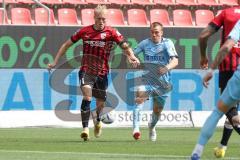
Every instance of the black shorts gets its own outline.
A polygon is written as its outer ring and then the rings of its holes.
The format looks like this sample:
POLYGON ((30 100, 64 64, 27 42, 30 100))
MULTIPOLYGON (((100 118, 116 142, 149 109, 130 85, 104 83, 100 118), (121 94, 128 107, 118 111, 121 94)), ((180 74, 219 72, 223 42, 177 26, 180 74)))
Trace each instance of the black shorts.
POLYGON ((221 91, 221 93, 222 93, 226 86, 228 81, 232 76, 234 72, 235 71, 222 71, 224 72, 219 72, 219 87, 221 91))
POLYGON ((106 92, 108 85, 108 80, 107 75, 102 76, 98 76, 89 74, 82 71, 79 71, 79 79, 81 86, 88 85, 90 85, 92 88, 92 96, 96 98, 101 99, 105 101, 106 101, 106 92))

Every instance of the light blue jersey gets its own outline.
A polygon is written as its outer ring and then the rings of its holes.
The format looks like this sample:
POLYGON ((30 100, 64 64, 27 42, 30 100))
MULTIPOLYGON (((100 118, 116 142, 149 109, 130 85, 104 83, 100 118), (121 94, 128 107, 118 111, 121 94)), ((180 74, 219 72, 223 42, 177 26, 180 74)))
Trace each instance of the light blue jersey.
MULTIPOLYGON (((176 51, 173 43, 170 39, 164 38, 162 38, 162 41, 156 44, 149 38, 140 42, 136 48, 134 50, 135 54, 138 54, 143 53, 144 57, 144 62, 146 65, 150 63, 151 64, 167 65, 170 61, 171 57, 178 57, 178 55, 176 51)), ((170 72, 169 70, 166 74, 161 77, 161 79, 163 79, 167 82, 169 83, 170 81, 170 72)), ((158 75, 158 73, 153 73, 156 75, 158 75)), ((152 65, 151 66, 152 68, 152 65)), ((157 65, 156 66, 157 68, 157 65)))
MULTIPOLYGON (((238 65, 238 67, 231 79, 229 80, 227 85, 220 98, 226 105, 231 106, 237 103, 237 101, 240 101, 240 65, 238 65)), ((240 21, 238 21, 230 33, 228 38, 231 39, 232 39, 236 42, 238 42, 240 39, 240 21)))
MULTIPOLYGON (((220 97, 220 100, 222 100, 226 106, 231 107, 235 105, 240 99, 240 65, 238 65, 238 67, 236 71, 235 71, 233 75, 228 82, 226 87, 220 97)), ((205 145, 213 134, 217 124, 220 119, 224 114, 225 113, 221 112, 218 108, 215 108, 211 114, 207 119, 204 124, 201 130, 200 136, 198 141, 198 145, 199 144, 203 146, 205 145)), ((228 38, 231 39, 232 39, 237 42, 240 40, 240 21, 238 21, 230 33, 228 38)))

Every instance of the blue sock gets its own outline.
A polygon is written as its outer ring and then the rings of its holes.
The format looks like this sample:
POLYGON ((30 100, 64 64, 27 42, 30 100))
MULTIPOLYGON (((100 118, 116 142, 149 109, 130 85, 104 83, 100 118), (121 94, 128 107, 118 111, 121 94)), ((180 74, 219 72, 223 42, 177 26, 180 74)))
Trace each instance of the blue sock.
POLYGON ((142 104, 136 104, 135 108, 133 110, 133 129, 135 130, 139 130, 140 121, 141 117, 140 111, 142 110, 143 106, 144 103, 140 103, 142 104))
POLYGON ((203 146, 206 145, 206 144, 208 141, 212 136, 214 132, 218 122, 220 119, 220 118, 225 114, 217 109, 214 109, 211 114, 207 119, 204 124, 201 130, 200 136, 198 141, 198 145, 199 144, 203 146))
POLYGON ((150 125, 151 128, 155 127, 155 126, 157 123, 159 119, 159 115, 154 112, 152 114, 152 119, 150 125))

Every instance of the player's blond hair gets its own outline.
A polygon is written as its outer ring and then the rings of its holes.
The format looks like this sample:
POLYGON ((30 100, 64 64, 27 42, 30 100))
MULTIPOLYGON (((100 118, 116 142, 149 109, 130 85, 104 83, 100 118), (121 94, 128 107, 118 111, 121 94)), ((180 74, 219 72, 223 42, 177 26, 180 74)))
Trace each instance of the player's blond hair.
POLYGON ((107 9, 106 5, 98 5, 94 10, 94 15, 96 15, 107 11, 107 9))

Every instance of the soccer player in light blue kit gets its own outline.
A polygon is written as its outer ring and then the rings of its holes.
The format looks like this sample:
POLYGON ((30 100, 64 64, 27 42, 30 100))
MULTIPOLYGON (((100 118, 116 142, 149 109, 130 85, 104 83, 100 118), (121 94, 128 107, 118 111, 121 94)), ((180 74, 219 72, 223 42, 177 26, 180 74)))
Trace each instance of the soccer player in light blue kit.
MULTIPOLYGON (((240 65, 238 65, 238 67, 234 74, 228 82, 226 87, 223 92, 218 101, 217 108, 214 109, 211 114, 207 119, 202 127, 198 142, 195 147, 192 153, 191 160, 199 160, 202 154, 204 147, 213 134, 217 124, 221 117, 225 114, 229 120, 231 124, 231 125, 235 126, 240 125, 240 116, 237 114, 235 105, 240 101, 240 65)), ((217 54, 217 55, 211 67, 203 79, 203 84, 206 88, 209 84, 209 80, 213 77, 213 70, 217 68, 217 67, 227 54, 230 53, 231 48, 240 40, 240 21, 238 21, 230 33, 227 40, 222 46, 217 54)))
MULTIPOLYGON (((141 134, 139 129, 140 115, 140 111, 141 111, 145 101, 151 96, 153 99, 153 111, 151 120, 149 123, 149 137, 151 141, 156 141, 156 133, 155 126, 159 120, 160 114, 165 104, 166 99, 169 93, 164 93, 164 88, 162 88, 161 84, 170 84, 170 70, 174 68, 178 65, 178 56, 175 49, 173 42, 169 39, 163 37, 163 25, 158 22, 153 22, 150 27, 151 38, 146 39, 140 42, 134 50, 135 54, 144 53, 144 60, 143 64, 146 66, 149 64, 154 64, 149 66, 150 72, 152 73, 145 74, 145 79, 147 85, 141 85, 137 87, 137 91, 135 97, 135 101, 136 105, 133 111, 133 136, 136 140, 140 138, 141 134), (153 67, 154 65, 157 69, 154 71, 153 67), (166 67, 157 67, 161 65, 166 67), (156 84, 160 84, 161 85, 156 86, 156 84), (158 83, 162 81, 164 83, 158 83)), ((169 92, 169 90, 165 88, 165 92, 169 92)))

